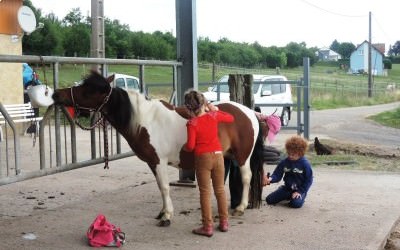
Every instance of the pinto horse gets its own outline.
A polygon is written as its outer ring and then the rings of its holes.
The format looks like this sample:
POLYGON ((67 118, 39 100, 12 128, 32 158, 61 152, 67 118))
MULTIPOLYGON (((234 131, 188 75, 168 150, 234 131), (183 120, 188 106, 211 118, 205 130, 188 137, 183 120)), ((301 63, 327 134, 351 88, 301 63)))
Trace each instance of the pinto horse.
MULTIPOLYGON (((151 100, 136 91, 126 91, 120 88, 112 88, 109 84, 113 81, 114 75, 106 78, 96 72, 92 72, 80 85, 69 88, 56 89, 52 97, 57 105, 74 106, 76 113, 91 111, 100 113, 126 140, 138 158, 147 163, 155 177, 162 196, 163 206, 159 214, 156 218, 160 220, 158 226, 169 226, 173 213, 173 206, 169 191, 169 183, 167 171, 167 165, 184 168, 193 167, 193 163, 184 163, 183 159, 190 159, 190 157, 185 157, 182 148, 187 139, 186 128, 187 119, 191 116, 185 107, 175 107, 165 102, 158 100, 151 100)), ((235 119, 233 123, 219 123, 219 137, 226 157, 234 157, 240 166, 243 188, 241 203, 234 209, 234 215, 242 215, 249 204, 250 195, 250 205, 259 206, 261 201, 263 168, 262 153, 263 144, 258 121, 253 110, 234 102, 225 102, 218 105, 219 109, 232 114, 235 119)))

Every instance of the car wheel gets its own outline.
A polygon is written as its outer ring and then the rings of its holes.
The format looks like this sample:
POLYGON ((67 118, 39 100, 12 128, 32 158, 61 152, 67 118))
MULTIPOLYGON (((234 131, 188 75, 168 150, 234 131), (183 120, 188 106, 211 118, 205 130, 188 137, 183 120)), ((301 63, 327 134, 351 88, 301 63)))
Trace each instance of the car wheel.
POLYGON ((281 125, 284 126, 288 126, 289 120, 289 112, 288 108, 284 108, 281 115, 281 125))

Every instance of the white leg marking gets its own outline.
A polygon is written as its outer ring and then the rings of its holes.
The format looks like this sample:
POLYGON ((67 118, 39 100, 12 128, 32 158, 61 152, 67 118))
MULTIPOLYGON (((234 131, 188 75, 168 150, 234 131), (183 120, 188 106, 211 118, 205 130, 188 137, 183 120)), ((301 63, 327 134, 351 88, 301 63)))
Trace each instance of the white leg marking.
POLYGON ((157 166, 156 171, 156 180, 160 191, 162 196, 163 203, 163 207, 161 211, 164 214, 161 220, 171 220, 171 219, 173 215, 173 206, 169 191, 170 190, 169 183, 168 173, 167 169, 168 165, 166 160, 160 160, 160 164, 157 166))
POLYGON ((241 202, 239 206, 234 209, 237 211, 244 212, 248 205, 249 195, 250 183, 252 175, 250 167, 250 157, 245 163, 244 165, 240 167, 241 176, 243 185, 243 190, 241 202))

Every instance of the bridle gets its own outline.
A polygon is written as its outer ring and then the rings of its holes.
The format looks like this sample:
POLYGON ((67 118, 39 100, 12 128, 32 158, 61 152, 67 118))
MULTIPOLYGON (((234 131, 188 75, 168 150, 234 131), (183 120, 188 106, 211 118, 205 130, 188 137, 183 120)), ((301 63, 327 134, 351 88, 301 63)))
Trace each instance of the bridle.
POLYGON ((73 119, 75 124, 77 124, 81 129, 86 130, 91 130, 98 126, 99 126, 101 122, 103 126, 104 146, 104 154, 105 164, 104 169, 109 169, 108 164, 109 160, 108 155, 108 133, 107 122, 104 118, 102 111, 102 110, 104 106, 108 101, 112 93, 113 88, 111 87, 109 92, 104 98, 102 103, 96 108, 92 108, 81 106, 75 102, 73 91, 74 86, 70 88, 71 99, 76 114, 73 119), (85 110, 89 112, 94 112, 94 115, 99 114, 97 120, 92 125, 88 127, 83 125, 79 122, 77 118, 79 117, 80 110, 85 110))
POLYGON ((82 129, 85 130, 90 130, 94 128, 100 124, 103 120, 104 118, 102 114, 102 110, 104 106, 108 101, 112 93, 112 87, 111 87, 109 92, 104 98, 102 103, 96 108, 91 108, 82 106, 76 103, 75 100, 74 96, 73 91, 74 86, 70 88, 71 99, 76 114, 74 118, 73 118, 75 123, 82 129), (84 110, 90 112, 94 112, 95 115, 100 114, 97 119, 92 125, 88 127, 81 124, 77 119, 79 115, 81 110, 84 110))

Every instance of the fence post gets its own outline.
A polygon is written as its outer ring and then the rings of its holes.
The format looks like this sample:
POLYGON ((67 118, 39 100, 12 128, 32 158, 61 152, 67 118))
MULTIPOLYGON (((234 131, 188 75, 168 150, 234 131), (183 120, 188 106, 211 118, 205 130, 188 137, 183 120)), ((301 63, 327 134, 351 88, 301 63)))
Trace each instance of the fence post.
MULTIPOLYGON (((60 111, 58 107, 54 109, 55 117, 55 137, 56 143, 55 141, 56 151, 56 166, 60 166, 62 165, 61 154, 61 136, 60 129, 61 125, 60 120, 60 111)), ((59 85, 59 64, 60 63, 56 62, 52 64, 53 72, 53 76, 55 90, 59 85)))
POLYGON ((304 74, 303 81, 303 106, 304 126, 304 137, 308 140, 309 140, 310 120, 309 114, 310 108, 309 97, 310 83, 310 76, 309 78, 310 71, 309 66, 310 68, 310 59, 307 57, 303 59, 304 74))

